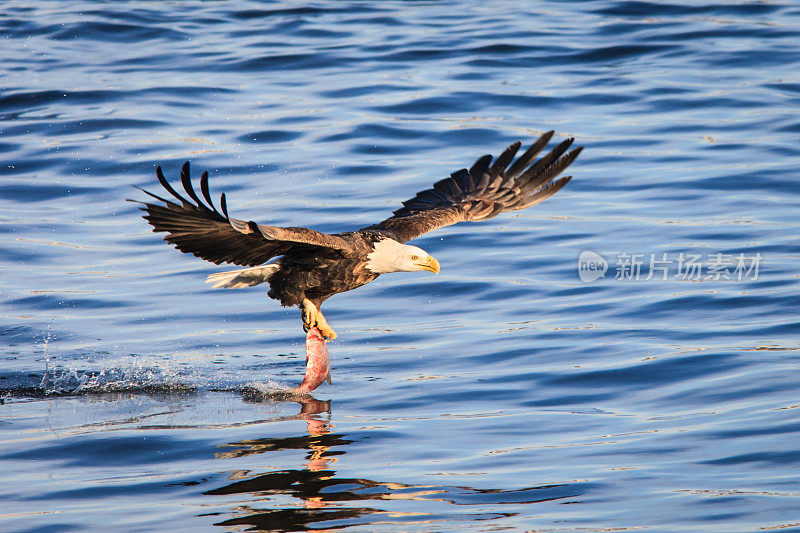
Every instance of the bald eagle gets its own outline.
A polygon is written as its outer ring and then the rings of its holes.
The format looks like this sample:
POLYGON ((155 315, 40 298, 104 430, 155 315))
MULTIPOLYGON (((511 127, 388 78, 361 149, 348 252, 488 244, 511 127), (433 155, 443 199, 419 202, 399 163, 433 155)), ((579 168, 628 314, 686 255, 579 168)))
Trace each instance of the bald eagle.
POLYGON ((214 206, 209 191, 207 171, 200 178, 200 198, 192 185, 188 161, 183 165, 180 177, 187 198, 178 193, 165 178, 160 167, 155 170, 158 181, 174 199, 166 199, 143 190, 161 203, 139 202, 154 232, 166 232, 164 239, 180 250, 217 264, 230 263, 248 268, 209 275, 207 281, 217 288, 242 288, 269 282, 268 296, 286 306, 299 306, 305 332, 316 327, 326 339, 333 340, 337 335, 327 322, 320 309, 322 303, 332 296, 365 285, 385 273, 423 271, 439 272, 440 266, 436 259, 420 248, 404 243, 437 228, 465 221, 487 220, 503 212, 523 209, 539 203, 553 195, 570 180, 569 176, 552 181, 579 155, 582 146, 567 152, 573 142, 572 138, 563 141, 544 156, 535 159, 555 133, 551 131, 541 136, 533 145, 514 161, 521 142, 512 143, 496 160, 490 154, 479 158, 470 169, 459 170, 408 200, 386 220, 365 228, 336 234, 326 234, 303 227, 277 227, 229 217, 225 194, 220 195, 220 211, 214 206))

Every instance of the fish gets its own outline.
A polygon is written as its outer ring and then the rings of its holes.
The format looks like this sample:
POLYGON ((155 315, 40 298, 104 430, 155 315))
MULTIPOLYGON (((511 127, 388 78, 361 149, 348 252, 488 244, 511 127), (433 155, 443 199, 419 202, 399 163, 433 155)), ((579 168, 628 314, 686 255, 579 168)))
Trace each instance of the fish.
POLYGON ((330 363, 329 354, 325 340, 319 330, 315 327, 310 327, 307 333, 306 342, 306 372, 303 380, 300 385, 289 390, 293 393, 308 393, 314 390, 321 385, 324 381, 332 385, 330 374, 330 363))

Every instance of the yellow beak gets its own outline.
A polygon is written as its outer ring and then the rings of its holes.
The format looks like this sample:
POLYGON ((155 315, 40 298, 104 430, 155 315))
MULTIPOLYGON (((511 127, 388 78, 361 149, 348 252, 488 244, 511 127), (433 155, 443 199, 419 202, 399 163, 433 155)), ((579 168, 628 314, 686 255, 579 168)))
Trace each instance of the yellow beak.
POLYGON ((419 265, 422 269, 430 271, 438 274, 440 270, 440 266, 438 261, 434 258, 429 255, 425 262, 419 263, 419 265))

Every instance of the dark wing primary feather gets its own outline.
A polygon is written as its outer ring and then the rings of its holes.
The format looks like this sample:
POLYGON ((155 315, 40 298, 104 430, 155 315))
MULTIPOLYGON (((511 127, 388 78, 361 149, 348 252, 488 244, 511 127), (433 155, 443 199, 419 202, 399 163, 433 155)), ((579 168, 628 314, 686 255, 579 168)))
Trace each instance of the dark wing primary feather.
POLYGON ((263 225, 230 218, 228 214, 225 195, 221 195, 221 212, 214 206, 209 193, 207 172, 203 173, 200 182, 200 190, 203 200, 199 198, 192 185, 189 173, 190 167, 187 161, 181 169, 181 182, 189 200, 179 194, 164 177, 160 166, 155 172, 162 187, 175 199, 167 200, 149 192, 143 191, 164 204, 141 202, 146 213, 143 217, 153 226, 155 232, 168 232, 164 240, 173 244, 180 250, 217 264, 225 262, 243 266, 255 266, 295 249, 316 247, 331 249, 348 250, 352 247, 347 240, 338 236, 325 234, 306 228, 285 228, 263 225))
POLYGON ((405 242, 434 229, 464 221, 476 221, 489 219, 503 212, 523 209, 542 202, 557 192, 570 180, 570 176, 551 181, 559 174, 578 156, 583 147, 576 148, 566 154, 574 139, 570 138, 562 142, 547 154, 534 160, 555 133, 551 131, 541 136, 534 144, 512 163, 522 143, 516 142, 511 145, 495 160, 489 154, 479 158, 469 170, 463 169, 434 184, 433 188, 420 192, 413 198, 402 203, 404 207, 395 211, 393 216, 364 230, 378 230, 390 232, 398 242, 405 242))

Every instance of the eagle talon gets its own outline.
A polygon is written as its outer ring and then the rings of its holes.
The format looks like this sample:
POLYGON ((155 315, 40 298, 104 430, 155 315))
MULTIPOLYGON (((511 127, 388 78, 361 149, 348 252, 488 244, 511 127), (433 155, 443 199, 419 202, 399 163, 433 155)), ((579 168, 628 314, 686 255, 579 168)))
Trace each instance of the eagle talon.
POLYGON ((317 327, 324 338, 331 341, 336 339, 338 335, 336 333, 323 319, 323 324, 317 324, 317 327))
POLYGON ((337 334, 329 325, 319 309, 308 299, 304 299, 301 305, 301 313, 303 324, 303 328, 306 333, 312 328, 315 327, 319 330, 320 334, 327 340, 336 340, 337 334))

